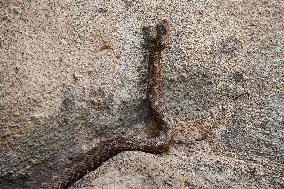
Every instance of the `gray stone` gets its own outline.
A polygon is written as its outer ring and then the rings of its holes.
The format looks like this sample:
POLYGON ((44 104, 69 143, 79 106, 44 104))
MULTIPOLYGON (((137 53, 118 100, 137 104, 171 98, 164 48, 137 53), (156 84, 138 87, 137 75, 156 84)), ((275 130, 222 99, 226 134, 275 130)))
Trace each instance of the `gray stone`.
POLYGON ((170 47, 163 53, 164 73, 164 94, 169 117, 174 121, 173 128, 176 132, 175 142, 169 153, 162 155, 153 155, 140 152, 124 152, 105 163, 97 170, 88 174, 70 188, 246 188, 282 188, 284 184, 283 166, 284 160, 284 68, 283 63, 284 53, 284 2, 280 0, 253 0, 249 1, 231 0, 226 1, 216 0, 189 1, 185 0, 152 1, 106 0, 60 0, 1 0, 0 5, 0 184, 0 189, 30 188, 35 187, 72 157, 86 151, 103 139, 115 135, 127 133, 146 126, 148 122, 148 112, 146 104, 147 78, 147 64, 142 33, 143 26, 155 25, 160 19, 168 19, 171 24, 170 47))

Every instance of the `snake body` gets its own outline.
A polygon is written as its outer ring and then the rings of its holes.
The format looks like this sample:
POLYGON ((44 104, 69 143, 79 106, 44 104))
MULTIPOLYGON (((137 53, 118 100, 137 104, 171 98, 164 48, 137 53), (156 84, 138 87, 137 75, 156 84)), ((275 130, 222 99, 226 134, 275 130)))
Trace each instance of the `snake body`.
POLYGON ((166 152, 169 148, 173 140, 173 134, 170 128, 170 123, 165 113, 165 109, 162 92, 163 85, 162 78, 161 52, 167 47, 169 34, 169 25, 167 21, 163 20, 154 27, 150 27, 144 28, 145 40, 148 53, 149 74, 147 100, 149 105, 149 110, 158 132, 157 136, 145 139, 140 138, 130 134, 131 135, 120 136, 114 137, 101 142, 90 150, 83 154, 76 156, 61 168, 45 182, 41 185, 41 189, 64 189, 69 187, 73 183, 81 178, 87 173, 99 167, 104 162, 123 151, 140 151, 157 154, 159 153, 166 152))

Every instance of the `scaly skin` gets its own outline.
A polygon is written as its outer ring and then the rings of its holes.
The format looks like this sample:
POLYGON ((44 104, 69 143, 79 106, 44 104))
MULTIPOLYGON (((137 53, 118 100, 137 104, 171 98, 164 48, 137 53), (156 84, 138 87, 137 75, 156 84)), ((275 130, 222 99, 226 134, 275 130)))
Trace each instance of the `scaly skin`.
POLYGON ((73 183, 81 178, 87 173, 96 169, 104 162, 123 151, 141 151, 156 154, 166 152, 169 148, 173 140, 173 134, 170 128, 170 123, 165 113, 165 109, 162 92, 163 87, 161 57, 162 50, 165 49, 168 43, 169 30, 169 26, 168 22, 164 20, 159 23, 155 28, 145 28, 144 32, 146 35, 145 42, 147 43, 149 68, 148 96, 147 98, 149 106, 149 109, 158 131, 158 136, 147 139, 142 139, 130 134, 125 136, 119 136, 111 138, 101 142, 89 151, 81 155, 76 156, 69 162, 61 168, 46 182, 41 185, 41 189, 64 189, 69 187, 73 183))

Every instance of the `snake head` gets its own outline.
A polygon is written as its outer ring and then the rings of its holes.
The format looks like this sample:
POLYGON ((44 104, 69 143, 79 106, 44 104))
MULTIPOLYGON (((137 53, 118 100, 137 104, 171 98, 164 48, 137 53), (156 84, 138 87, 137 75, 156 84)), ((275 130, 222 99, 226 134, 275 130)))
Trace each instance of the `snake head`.
POLYGON ((156 47, 161 50, 165 49, 167 46, 169 42, 169 38, 170 26, 168 21, 166 20, 162 20, 158 25, 157 23, 156 30, 156 47))
POLYGON ((145 43, 145 47, 148 49, 161 51, 162 50, 166 48, 169 42, 169 32, 170 30, 169 23, 167 20, 163 20, 154 27, 153 26, 145 27, 143 29, 143 34, 145 43))

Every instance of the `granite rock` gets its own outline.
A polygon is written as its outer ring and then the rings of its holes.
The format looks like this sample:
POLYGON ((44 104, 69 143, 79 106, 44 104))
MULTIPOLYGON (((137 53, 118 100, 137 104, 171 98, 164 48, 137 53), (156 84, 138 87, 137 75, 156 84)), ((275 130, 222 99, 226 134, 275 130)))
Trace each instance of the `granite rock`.
POLYGON ((0 189, 34 188, 72 157, 86 151, 103 139, 115 135, 121 135, 146 126, 149 119, 146 103, 147 79, 147 68, 142 30, 144 26, 155 25, 160 19, 167 19, 171 24, 170 47, 163 52, 164 73, 164 93, 168 115, 174 121, 172 126, 176 133, 175 142, 168 154, 154 155, 141 152, 123 152, 102 165, 99 169, 87 175, 70 188, 243 188, 282 188, 284 184, 284 14, 284 2, 280 0, 189 0, 140 0, 74 0, 1 0, 0 5, 0 159, 0 189))

